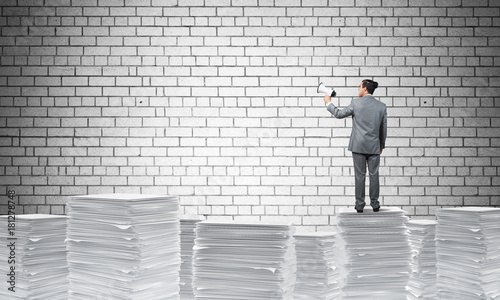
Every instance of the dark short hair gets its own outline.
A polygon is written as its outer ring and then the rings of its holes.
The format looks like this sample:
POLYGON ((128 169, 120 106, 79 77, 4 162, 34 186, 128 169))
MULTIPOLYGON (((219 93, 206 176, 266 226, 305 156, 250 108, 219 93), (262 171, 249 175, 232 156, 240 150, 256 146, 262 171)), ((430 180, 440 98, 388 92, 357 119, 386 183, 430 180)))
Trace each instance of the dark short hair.
POLYGON ((364 88, 366 87, 369 94, 373 94, 375 89, 378 87, 378 83, 372 80, 368 79, 364 79, 362 82, 362 87, 364 88))

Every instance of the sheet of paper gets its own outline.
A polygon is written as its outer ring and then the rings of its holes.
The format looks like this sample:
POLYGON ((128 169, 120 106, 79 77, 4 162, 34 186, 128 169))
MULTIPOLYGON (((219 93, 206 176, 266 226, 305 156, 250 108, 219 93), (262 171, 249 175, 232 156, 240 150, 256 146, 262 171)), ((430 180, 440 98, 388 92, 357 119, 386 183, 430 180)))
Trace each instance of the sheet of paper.
POLYGON ((67 236, 69 272, 69 299, 178 299, 179 291, 180 246, 179 197, 159 195, 108 194, 104 195, 92 195, 71 197, 68 203, 68 232, 67 236))
POLYGON ((196 224, 203 220, 198 216, 181 216, 180 223, 181 234, 180 238, 181 242, 181 258, 180 283, 180 298, 184 300, 185 299, 194 299, 193 288, 192 289, 193 272, 192 263, 194 242, 196 234, 195 233, 196 224))
MULTIPOLYGON (((68 278, 67 252, 65 242, 67 222, 66 216, 60 215, 38 214, 16 215, 14 236, 6 235, 7 231, 0 231, 0 238, 2 246, 0 252, 5 259, 0 260, 0 269, 5 278, 12 277, 13 286, 6 280, 1 280, 0 299, 51 299, 60 300, 67 299, 68 278), (8 291, 8 287, 13 288, 15 292, 8 291), (10 272, 12 276, 7 276, 10 272)), ((0 216, 0 223, 5 224, 7 229, 8 216, 0 216)))
POLYGON ((297 264, 297 279, 294 291, 294 300, 307 300, 311 299, 324 300, 329 300, 338 299, 339 293, 339 283, 338 285, 339 275, 338 270, 335 266, 334 246, 335 232, 316 232, 312 233, 297 234, 294 236, 296 240, 297 264))
POLYGON ((337 216, 337 231, 334 248, 335 262, 339 269, 339 279, 340 292, 342 299, 406 299, 407 292, 406 288, 411 270, 410 266, 411 250, 406 222, 409 220, 401 209, 392 207, 382 207, 379 212, 366 211, 365 213, 358 213, 354 210, 344 210, 339 212, 337 216))
POLYGON ((293 237, 294 227, 290 224, 243 223, 202 221, 197 223, 195 244, 193 255, 193 291, 196 298, 207 299, 291 299, 296 278, 296 266, 295 241, 293 237))
POLYGON ((408 289, 409 293, 408 298, 410 300, 427 299, 436 299, 437 286, 436 285, 437 268, 435 233, 437 221, 433 220, 414 220, 407 222, 410 238, 412 249, 412 259, 411 263, 412 271, 408 285, 408 289))
POLYGON ((436 243, 438 279, 437 283, 438 295, 443 298, 470 299, 494 299, 500 297, 500 208, 482 207, 463 207, 461 208, 445 208, 437 211, 436 243))

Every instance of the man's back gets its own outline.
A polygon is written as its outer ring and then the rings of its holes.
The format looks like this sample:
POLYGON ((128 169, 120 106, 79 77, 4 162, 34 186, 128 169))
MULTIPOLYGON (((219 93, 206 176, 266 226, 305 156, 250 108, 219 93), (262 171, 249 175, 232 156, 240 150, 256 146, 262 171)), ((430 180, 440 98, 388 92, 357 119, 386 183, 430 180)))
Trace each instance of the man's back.
POLYGON ((361 98, 357 98, 352 100, 351 104, 353 112, 353 120, 352 131, 348 149, 350 151, 358 153, 371 154, 380 154, 380 150, 384 148, 387 131, 387 120, 386 105, 373 97, 372 95, 368 94, 361 98))

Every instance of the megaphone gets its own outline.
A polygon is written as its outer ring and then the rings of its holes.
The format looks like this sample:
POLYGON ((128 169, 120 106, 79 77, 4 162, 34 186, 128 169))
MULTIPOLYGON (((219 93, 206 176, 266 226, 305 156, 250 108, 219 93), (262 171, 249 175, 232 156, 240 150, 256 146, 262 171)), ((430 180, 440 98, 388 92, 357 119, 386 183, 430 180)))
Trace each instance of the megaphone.
POLYGON ((326 87, 322 82, 318 85, 317 89, 317 93, 321 93, 332 96, 333 98, 336 94, 336 93, 332 88, 326 87))

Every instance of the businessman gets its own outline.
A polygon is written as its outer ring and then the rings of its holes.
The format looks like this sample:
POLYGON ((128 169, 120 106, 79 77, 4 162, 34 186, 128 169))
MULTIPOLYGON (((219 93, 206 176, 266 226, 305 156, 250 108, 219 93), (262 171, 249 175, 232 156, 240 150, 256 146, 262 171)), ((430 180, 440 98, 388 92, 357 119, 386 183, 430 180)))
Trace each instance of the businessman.
POLYGON ((387 134, 387 114, 386 105, 378 100, 373 96, 374 90, 378 87, 378 83, 368 79, 364 79, 358 87, 358 98, 353 99, 348 107, 344 109, 338 109, 331 101, 331 97, 327 95, 324 98, 328 111, 334 116, 339 119, 352 116, 352 130, 349 143, 348 150, 352 152, 355 174, 355 197, 356 199, 355 208, 358 213, 362 213, 365 205, 365 189, 366 167, 368 167, 370 183, 369 190, 369 194, 373 211, 378 212, 380 207, 379 199, 379 174, 380 156, 384 148, 387 134))

